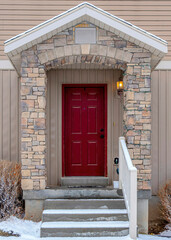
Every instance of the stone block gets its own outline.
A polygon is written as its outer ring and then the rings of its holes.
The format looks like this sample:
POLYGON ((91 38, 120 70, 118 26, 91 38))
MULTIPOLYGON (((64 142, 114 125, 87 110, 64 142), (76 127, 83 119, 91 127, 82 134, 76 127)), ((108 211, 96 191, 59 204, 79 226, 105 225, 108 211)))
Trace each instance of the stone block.
POLYGON ((29 159, 23 159, 21 160, 22 166, 27 166, 31 164, 31 160, 29 159))
POLYGON ((110 47, 108 47, 107 50, 107 57, 114 58, 115 58, 116 50, 116 48, 110 47))
POLYGON ((107 31, 103 29, 99 28, 98 31, 98 35, 101 36, 106 36, 107 35, 107 31))
POLYGON ((143 101, 145 98, 145 94, 143 93, 135 93, 135 100, 143 101))
POLYGON ((133 54, 129 52, 124 52, 123 57, 123 61, 130 63, 132 58, 133 54))
POLYGON ((32 147, 34 152, 44 152, 45 148, 45 146, 34 146, 32 147))
POLYGON ((115 47, 118 48, 125 48, 127 44, 127 41, 123 40, 119 40, 115 41, 115 47))
POLYGON ((91 45, 90 48, 90 54, 93 55, 99 55, 99 51, 100 53, 99 49, 99 45, 91 45))
POLYGON ((137 58, 147 58, 151 57, 151 53, 145 52, 136 52, 135 54, 134 52, 134 57, 137 58))
POLYGON ((34 129, 37 130, 41 129, 45 129, 45 119, 40 118, 42 119, 38 118, 40 119, 35 119, 34 125, 34 129))
POLYGON ((116 50, 115 58, 122 61, 123 60, 124 52, 123 50, 117 49, 116 50))
POLYGON ((37 135, 37 141, 45 141, 45 136, 43 135, 37 135))
POLYGON ((48 44, 47 43, 43 44, 39 44, 37 45, 37 49, 38 51, 43 50, 55 49, 54 48, 54 44, 50 43, 52 44, 48 44))
POLYGON ((134 70, 133 67, 134 66, 128 66, 126 72, 127 74, 132 75, 134 70))
POLYGON ((29 118, 30 114, 29 112, 22 112, 21 115, 22 118, 29 118))
POLYGON ((90 44, 82 44, 81 47, 81 54, 84 55, 89 55, 90 51, 90 44))
POLYGON ((45 84, 45 78, 38 78, 36 79, 37 85, 38 86, 43 86, 44 88, 45 84))
POLYGON ((81 54, 80 45, 73 45, 72 48, 73 55, 80 55, 81 54))
POLYGON ((21 138, 21 141, 24 142, 31 142, 32 140, 32 138, 21 138))
POLYGON ((55 51, 57 58, 60 58, 64 56, 64 47, 57 47, 59 48, 55 48, 55 51))
POLYGON ((57 36, 59 37, 54 39, 54 43, 55 47, 65 46, 66 44, 66 36, 64 35, 62 36, 57 36))
POLYGON ((45 97, 38 97, 38 102, 40 110, 41 109, 45 109, 46 105, 46 101, 45 97))
POLYGON ((67 46, 68 45, 64 46, 64 52, 65 56, 72 56, 72 46, 69 45, 67 46))
POLYGON ((30 177, 30 170, 23 170, 21 171, 22 177, 30 177))
POLYGON ((40 182, 40 189, 45 189, 46 187, 46 181, 43 179, 41 179, 40 182))
POLYGON ((134 92, 132 91, 127 91, 126 94, 126 98, 127 102, 129 100, 134 100, 134 92))
POLYGON ((22 100, 21 103, 21 107, 22 111, 26 112, 27 111, 30 109, 33 109, 34 107, 34 100, 22 100))
POLYGON ((104 56, 108 55, 107 54, 107 46, 100 45, 99 50, 99 55, 104 56))
POLYGON ((27 95, 31 94, 31 92, 32 88, 27 86, 21 86, 21 95, 27 95))
POLYGON ((52 50, 47 51, 47 53, 48 61, 51 61, 55 59, 56 57, 56 55, 54 49, 52 50))
POLYGON ((21 185, 23 190, 32 190, 33 188, 33 180, 31 179, 22 179, 21 181, 21 185))
POLYGON ((151 130, 151 124, 143 124, 143 129, 146 130, 151 130))
POLYGON ((43 64, 47 62, 48 62, 48 58, 46 52, 44 52, 40 54, 39 53, 38 57, 41 64, 43 64))

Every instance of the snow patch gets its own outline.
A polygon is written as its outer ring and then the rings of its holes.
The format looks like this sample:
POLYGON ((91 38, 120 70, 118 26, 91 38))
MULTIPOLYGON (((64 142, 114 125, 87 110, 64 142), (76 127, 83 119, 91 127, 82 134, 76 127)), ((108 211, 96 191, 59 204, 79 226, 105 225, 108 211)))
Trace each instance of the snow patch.
POLYGON ((168 237, 171 238, 171 224, 168 224, 165 228, 166 230, 161 233, 160 232, 160 236, 164 237, 168 237))
POLYGON ((40 235, 40 227, 41 223, 36 223, 32 221, 19 219, 15 217, 11 216, 13 217, 11 217, 5 221, 0 222, 0 230, 4 231, 5 232, 12 232, 16 234, 18 234, 22 237, 27 239, 28 238, 32 238, 39 237, 40 235))
MULTIPOLYGON (((86 237, 88 236, 82 237, 76 237, 78 238, 72 237, 65 237, 61 239, 60 237, 50 238, 40 238, 40 230, 41 222, 37 223, 30 221, 26 220, 22 220, 15 217, 12 217, 8 219, 8 220, 0 222, 0 230, 2 230, 8 232, 12 231, 16 234, 18 234, 22 237, 1 237, 0 235, 0 240, 131 240, 129 236, 121 237, 86 237)), ((153 235, 144 235, 140 234, 137 240, 169 240, 169 238, 165 237, 161 237, 153 235)), ((171 228, 167 230, 168 234, 170 230, 171 233, 171 228)))

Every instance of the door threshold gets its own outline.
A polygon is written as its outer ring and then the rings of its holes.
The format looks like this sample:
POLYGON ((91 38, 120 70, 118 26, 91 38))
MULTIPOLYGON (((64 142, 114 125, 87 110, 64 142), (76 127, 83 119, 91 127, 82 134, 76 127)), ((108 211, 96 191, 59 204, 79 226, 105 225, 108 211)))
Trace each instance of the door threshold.
POLYGON ((109 182, 109 181, 108 177, 92 176, 88 177, 90 176, 83 177, 85 176, 74 176, 72 177, 62 177, 61 180, 61 186, 74 187, 104 187, 108 186, 109 182))

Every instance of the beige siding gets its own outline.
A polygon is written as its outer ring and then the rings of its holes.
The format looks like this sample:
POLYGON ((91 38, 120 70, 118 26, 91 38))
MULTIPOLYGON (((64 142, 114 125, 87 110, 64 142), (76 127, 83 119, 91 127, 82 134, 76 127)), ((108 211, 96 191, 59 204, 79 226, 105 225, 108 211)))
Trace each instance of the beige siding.
POLYGON ((61 150, 62 148, 61 141, 62 143, 61 118, 62 109, 61 111, 62 97, 61 93, 62 89, 62 83, 107 83, 107 88, 108 116, 108 121, 107 154, 108 176, 111 184, 113 179, 117 179, 116 169, 114 169, 113 162, 114 157, 118 157, 118 139, 121 134, 122 130, 121 126, 122 120, 121 106, 119 98, 116 94, 116 89, 113 88, 116 84, 112 84, 118 79, 120 75, 120 71, 118 70, 113 71, 113 70, 68 70, 64 70, 50 71, 48 74, 48 105, 47 109, 48 113, 48 128, 47 132, 48 140, 48 155, 47 159, 48 173, 48 185, 54 186, 60 183, 60 179, 62 171, 62 156, 61 150), (113 174, 115 170, 115 175, 113 174))
MULTIPOLYGON (((3 42, 8 39, 32 27, 73 7, 82 2, 83 1, 72 1, 70 0, 66 1, 52 0, 48 1, 42 0, 38 0, 34 1, 30 0, 0 0, 0 59, 6 59, 3 48, 3 42)), ((119 1, 115 0, 111 0, 105 1, 100 0, 98 1, 88 1, 91 3, 117 16, 122 18, 127 21, 129 21, 135 25, 156 35, 168 41, 169 43, 169 52, 165 59, 166 60, 171 60, 171 1, 161 0, 133 0, 131 1, 127 0, 119 1)))
POLYGON ((165 183, 169 179, 171 179, 171 71, 154 71, 152 75, 152 184, 153 194, 157 194, 159 187, 165 183))
POLYGON ((19 90, 17 74, 12 70, 0 70, 0 159, 8 160, 13 161, 19 161, 19 90))

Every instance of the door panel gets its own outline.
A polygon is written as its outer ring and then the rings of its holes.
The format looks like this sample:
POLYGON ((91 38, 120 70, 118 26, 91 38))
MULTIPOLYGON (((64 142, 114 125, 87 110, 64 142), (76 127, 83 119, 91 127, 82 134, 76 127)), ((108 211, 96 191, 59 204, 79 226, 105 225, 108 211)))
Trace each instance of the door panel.
POLYGON ((104 165, 105 161, 104 146, 105 132, 100 129, 105 129, 104 98, 104 87, 66 87, 64 92, 65 96, 64 119, 64 146, 65 172, 65 176, 104 176, 104 165), (102 134, 104 137, 101 137, 102 134))

